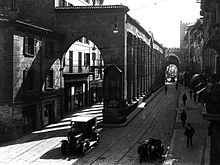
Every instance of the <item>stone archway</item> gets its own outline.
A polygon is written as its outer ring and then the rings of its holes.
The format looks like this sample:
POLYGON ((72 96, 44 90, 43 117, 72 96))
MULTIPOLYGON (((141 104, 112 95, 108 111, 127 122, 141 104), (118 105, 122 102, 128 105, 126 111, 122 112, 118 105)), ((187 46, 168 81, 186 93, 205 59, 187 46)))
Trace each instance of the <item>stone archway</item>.
POLYGON ((166 66, 170 64, 174 64, 179 67, 179 66, 181 63, 180 59, 177 55, 173 54, 168 54, 170 55, 166 56, 166 66))
MULTIPOLYGON (((169 54, 169 55, 165 57, 166 62, 165 63, 165 67, 164 74, 166 69, 170 64, 174 64, 177 68, 177 71, 179 74, 180 70, 180 66, 181 62, 179 57, 177 55, 173 54, 169 54)), ((177 76, 178 78, 178 73, 177 76)))
POLYGON ((104 58, 105 64, 115 64, 119 66, 123 70, 124 63, 125 45, 125 35, 124 31, 125 31, 124 27, 125 19, 128 8, 120 5, 113 8, 107 7, 105 8, 97 6, 98 7, 82 7, 84 8, 76 7, 67 7, 63 8, 61 7, 56 8, 56 16, 57 20, 56 22, 58 26, 60 33, 65 34, 65 39, 63 43, 63 52, 65 52, 73 42, 77 40, 83 36, 93 41, 100 49, 104 58), (117 23, 118 33, 114 34, 113 31, 115 23, 116 25, 117 23))
POLYGON ((69 7, 59 7, 55 9, 56 17, 56 23, 60 33, 65 36, 62 42, 62 48, 60 52, 60 58, 70 46, 73 43, 83 36, 87 38, 95 43, 99 49, 102 55, 104 61, 105 67, 105 72, 103 83, 104 99, 104 103, 103 118, 104 122, 122 122, 125 118, 123 110, 124 103, 127 97, 127 33, 125 27, 125 22, 127 15, 128 7, 120 5, 116 6, 105 6, 69 7), (118 31, 117 33, 113 33, 114 27, 117 27, 118 31), (115 93, 111 92, 115 89, 115 93), (115 99, 113 95, 117 96, 115 99))

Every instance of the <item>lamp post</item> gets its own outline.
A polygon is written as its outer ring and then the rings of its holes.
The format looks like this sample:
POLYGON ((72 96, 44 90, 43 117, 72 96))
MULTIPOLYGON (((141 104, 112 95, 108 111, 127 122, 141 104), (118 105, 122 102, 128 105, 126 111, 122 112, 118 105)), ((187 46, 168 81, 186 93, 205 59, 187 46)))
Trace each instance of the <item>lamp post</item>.
POLYGON ((116 33, 114 34, 118 33, 118 23, 117 25, 118 20, 117 17, 115 17, 114 22, 114 26, 113 33, 116 33))

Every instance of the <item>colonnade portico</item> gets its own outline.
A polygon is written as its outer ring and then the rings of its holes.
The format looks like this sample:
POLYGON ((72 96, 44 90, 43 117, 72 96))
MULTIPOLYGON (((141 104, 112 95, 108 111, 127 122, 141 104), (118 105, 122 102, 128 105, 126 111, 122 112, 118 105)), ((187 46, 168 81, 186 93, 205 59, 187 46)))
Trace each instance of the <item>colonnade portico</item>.
POLYGON ((137 100, 140 97, 144 95, 148 92, 151 85, 149 82, 151 82, 150 80, 148 81, 149 76, 150 60, 149 62, 150 56, 150 45, 145 42, 141 39, 129 32, 128 33, 127 45, 128 51, 127 50, 128 56, 128 71, 127 69, 128 77, 128 86, 127 91, 128 89, 128 95, 127 99, 128 103, 132 103, 132 102, 137 100))
POLYGON ((104 72, 103 89, 104 104, 103 111, 103 121, 107 123, 120 123, 125 121, 128 109, 139 101, 139 98, 146 95, 152 87, 155 80, 155 70, 158 66, 155 65, 157 60, 164 57, 164 49, 160 44, 152 40, 152 37, 133 19, 127 14, 128 8, 122 5, 111 6, 86 6, 81 9, 80 7, 64 7, 56 8, 56 14, 57 22, 60 26, 60 32, 65 34, 64 48, 63 51, 65 52, 69 45, 80 37, 85 36, 96 44, 100 50, 104 60, 105 68, 104 72), (114 26, 117 25, 118 33, 113 33, 112 31, 114 26), (76 24, 76 22, 81 22, 81 24, 76 24), (155 59, 157 55, 159 59, 155 59))

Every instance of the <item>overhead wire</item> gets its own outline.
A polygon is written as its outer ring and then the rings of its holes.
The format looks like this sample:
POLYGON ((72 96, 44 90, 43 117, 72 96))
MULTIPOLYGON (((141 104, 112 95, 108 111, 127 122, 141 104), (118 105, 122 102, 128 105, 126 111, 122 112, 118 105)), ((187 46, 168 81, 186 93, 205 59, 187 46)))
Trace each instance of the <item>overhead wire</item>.
POLYGON ((146 5, 144 5, 140 7, 132 9, 129 11, 132 12, 138 10, 140 10, 147 7, 157 5, 161 3, 163 3, 168 0, 163 0, 161 1, 157 1, 153 3, 150 3, 146 5))

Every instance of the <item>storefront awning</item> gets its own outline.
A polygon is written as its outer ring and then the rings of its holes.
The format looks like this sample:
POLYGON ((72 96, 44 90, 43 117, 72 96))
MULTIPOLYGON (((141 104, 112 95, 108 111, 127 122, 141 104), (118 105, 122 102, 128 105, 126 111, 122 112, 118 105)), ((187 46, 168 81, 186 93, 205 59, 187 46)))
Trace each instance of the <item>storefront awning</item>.
POLYGON ((192 90, 195 90, 193 91, 197 92, 197 94, 205 90, 206 88, 206 80, 204 76, 200 74, 196 74, 191 78, 190 83, 192 90))

